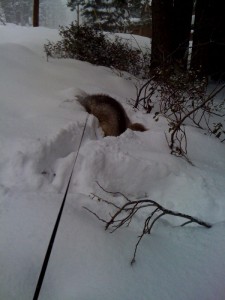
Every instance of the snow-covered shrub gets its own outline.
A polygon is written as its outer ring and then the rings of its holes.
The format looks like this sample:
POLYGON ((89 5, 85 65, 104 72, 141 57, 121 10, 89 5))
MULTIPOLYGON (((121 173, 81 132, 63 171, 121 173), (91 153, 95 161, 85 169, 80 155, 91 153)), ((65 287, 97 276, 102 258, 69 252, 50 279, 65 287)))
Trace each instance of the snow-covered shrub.
POLYGON ((89 62, 93 64, 105 66, 128 72, 134 75, 138 75, 141 71, 142 67, 141 62, 141 51, 136 49, 131 49, 128 43, 124 42, 118 37, 113 41, 109 40, 104 33, 85 25, 78 25, 73 22, 70 26, 64 27, 60 27, 59 33, 62 38, 62 40, 56 43, 48 42, 44 47, 47 56, 58 58, 71 58, 89 62))
POLYGON ((222 120, 224 116, 225 102, 217 104, 214 97, 225 88, 225 84, 216 86, 210 93, 208 90, 208 83, 206 78, 200 77, 197 71, 190 70, 184 71, 175 70, 169 66, 163 66, 152 71, 151 77, 137 88, 137 96, 134 107, 137 108, 141 104, 149 114, 154 108, 155 113, 154 116, 155 121, 158 121, 160 115, 166 118, 168 122, 169 129, 165 136, 172 154, 186 158, 186 160, 190 162, 187 151, 187 144, 186 125, 195 126, 203 130, 210 135, 214 135, 223 142, 225 141, 225 132, 224 128, 225 124, 222 120), (220 121, 215 123, 212 123, 212 118, 215 114, 220 121))

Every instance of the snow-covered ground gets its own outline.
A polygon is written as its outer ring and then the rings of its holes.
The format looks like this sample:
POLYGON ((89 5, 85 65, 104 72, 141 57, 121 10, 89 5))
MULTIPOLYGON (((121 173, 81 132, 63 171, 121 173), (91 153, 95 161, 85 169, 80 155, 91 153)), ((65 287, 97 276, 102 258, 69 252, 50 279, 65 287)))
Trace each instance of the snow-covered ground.
POLYGON ((164 133, 167 128, 166 120, 154 121, 151 115, 133 111, 126 101, 135 97, 135 88, 132 82, 117 76, 109 69, 74 60, 51 60, 47 63, 42 45, 48 40, 55 41, 59 38, 57 31, 44 28, 29 28, 10 25, 0 27, 0 300, 32 299, 45 253, 58 212, 74 158, 79 144, 86 116, 82 107, 73 98, 80 89, 90 93, 107 93, 122 103, 133 121, 143 123, 149 130, 143 133, 128 130, 119 137, 102 138, 96 119, 89 117, 63 214, 39 299, 111 300, 225 300, 225 146, 216 139, 205 135, 199 129, 188 127, 189 156, 195 167, 183 160, 170 155, 164 133), (82 207, 85 206, 107 219, 113 209, 88 196, 93 193, 122 204, 122 197, 106 194, 96 185, 96 179, 106 190, 121 192, 133 199, 148 197, 169 209, 192 215, 213 224, 211 230, 196 225, 179 227, 181 220, 170 218, 156 223, 151 236, 145 236, 138 249, 136 263, 131 267, 130 262, 138 236, 141 232, 144 219, 144 214, 134 218, 129 227, 119 230, 112 234, 104 230, 104 225, 82 207))

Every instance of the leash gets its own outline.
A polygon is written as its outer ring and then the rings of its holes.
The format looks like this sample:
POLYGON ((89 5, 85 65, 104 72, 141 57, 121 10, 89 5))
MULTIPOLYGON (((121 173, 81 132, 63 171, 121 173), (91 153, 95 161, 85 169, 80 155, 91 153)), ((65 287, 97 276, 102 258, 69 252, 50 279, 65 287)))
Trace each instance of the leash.
POLYGON ((83 140, 84 134, 86 127, 89 114, 87 114, 86 120, 78 148, 78 150, 75 158, 74 161, 71 172, 66 189, 64 195, 60 209, 56 220, 55 224, 49 243, 45 256, 42 267, 39 277, 34 295, 33 300, 37 300, 41 289, 44 278, 48 264, 51 253, 55 239, 60 221, 63 210, 67 196, 72 177, 75 166, 82 142, 83 140))

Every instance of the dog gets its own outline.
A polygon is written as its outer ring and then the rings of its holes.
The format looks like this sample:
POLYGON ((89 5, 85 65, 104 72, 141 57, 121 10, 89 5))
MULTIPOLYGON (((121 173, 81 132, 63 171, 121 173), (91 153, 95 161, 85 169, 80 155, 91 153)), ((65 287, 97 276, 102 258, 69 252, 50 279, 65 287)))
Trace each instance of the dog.
POLYGON ((100 126, 104 132, 104 136, 119 136, 129 128, 135 131, 140 131, 142 132, 148 130, 142 124, 138 123, 132 123, 126 113, 122 105, 118 101, 111 97, 107 95, 103 94, 99 94, 89 95, 85 93, 76 96, 78 102, 85 108, 87 112, 94 115, 98 119, 100 126))

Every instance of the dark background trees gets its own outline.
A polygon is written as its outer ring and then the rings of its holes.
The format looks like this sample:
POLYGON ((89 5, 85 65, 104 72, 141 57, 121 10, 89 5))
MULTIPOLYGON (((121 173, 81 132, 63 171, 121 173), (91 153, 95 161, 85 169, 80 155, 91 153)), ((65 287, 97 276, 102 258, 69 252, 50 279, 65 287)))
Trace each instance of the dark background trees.
POLYGON ((15 0, 0 0, 0 2, 2 9, 4 13, 5 19, 7 23, 14 23, 22 25, 26 25, 29 24, 29 18, 32 13, 32 2, 29 0, 19 0, 21 1, 15 0))
POLYGON ((62 4, 62 0, 0 0, 0 5, 2 13, 1 14, 4 18, 7 23, 11 23, 24 26, 32 26, 30 25, 39 26, 37 25, 53 28, 57 28, 61 24, 62 26, 65 19, 65 14, 66 6, 62 4))
MULTIPOLYGON (((185 70, 190 67, 201 75, 217 80, 225 78, 225 20, 224 16, 225 6, 225 1, 217 0, 151 0, 152 12, 152 24, 148 24, 153 28, 148 32, 152 32, 151 65, 151 69, 166 64, 170 64, 171 68, 175 69, 185 70), (193 47, 191 47, 192 39, 193 37, 193 47), (191 22, 195 19, 194 26, 191 22)), ((86 24, 101 24, 101 29, 105 30, 118 29, 115 24, 122 15, 117 14, 117 17, 111 13, 106 17, 106 7, 103 9, 105 13, 100 12, 107 2, 108 7, 117 7, 118 12, 120 7, 127 10, 130 20, 134 17, 141 18, 141 9, 151 1, 144 1, 114 0, 110 1, 100 0, 89 0, 84 5, 84 10, 83 14, 86 19, 86 24)), ((71 6, 79 0, 68 0, 71 6)))
POLYGON ((152 68, 157 67, 165 62, 172 53, 172 34, 173 30, 172 25, 172 18, 173 0, 153 0, 152 3, 152 51, 151 64, 152 68))
MULTIPOLYGON (((72 10, 76 10, 78 16, 81 15, 82 17, 83 23, 93 27, 108 31, 119 31, 126 32, 130 30, 130 25, 137 22, 138 24, 147 22, 142 14, 143 10, 149 2, 148 0, 145 1, 141 0, 91 0, 87 1, 81 0, 68 0, 67 4, 72 10)), ((147 19, 148 23, 151 22, 147 19)), ((76 18, 79 19, 79 17, 76 18)))
POLYGON ((91 0, 87 1, 79 0, 68 0, 67 4, 71 9, 77 11, 77 18, 79 21, 79 17, 80 11, 83 18, 83 23, 87 24, 97 29, 108 31, 125 31, 128 24, 128 15, 127 11, 128 7, 128 2, 125 0, 114 0, 110 1, 106 0, 91 0))
POLYGON ((183 1, 175 0, 153 0, 152 3, 152 58, 151 62, 152 68, 154 68, 165 63, 171 62, 177 64, 182 65, 185 70, 187 63, 187 55, 188 51, 190 34, 191 26, 191 21, 193 6, 193 0, 181 0, 183 1))
POLYGON ((1 24, 5 25, 6 23, 5 14, 2 8, 1 3, 0 2, 0 24, 1 24))
POLYGON ((217 0, 198 0, 196 4, 195 11, 195 20, 193 40, 192 60, 191 64, 192 68, 200 70, 202 74, 208 75, 217 80, 220 79, 225 79, 225 20, 224 16, 225 8, 225 2, 217 0))
POLYGON ((190 35, 191 27, 191 23, 193 8, 193 0, 175 0, 173 1, 172 22, 173 29, 172 40, 172 49, 174 52, 173 56, 175 60, 179 61, 183 66, 187 66, 187 61, 188 55, 187 55, 189 44, 190 35))
MULTIPOLYGON (((225 80, 225 20, 224 16, 225 6, 225 1, 217 0, 151 0, 152 21, 146 25, 152 28, 148 31, 152 33, 152 43, 151 66, 153 69, 166 63, 171 65, 174 69, 178 68, 184 70, 188 67, 198 71, 202 76, 206 76, 216 80, 225 80), (190 61, 190 41, 193 36, 192 56, 190 61), (191 34, 192 19, 194 15, 195 20, 191 34)), ((139 19, 140 21, 137 26, 141 26, 141 19, 143 16, 143 9, 146 5, 150 5, 150 1, 132 0, 68 0, 68 5, 72 10, 76 9, 78 19, 81 11, 82 11, 83 20, 86 24, 95 28, 107 31, 112 31, 131 32, 133 19, 139 19)), ((31 25, 33 19, 33 26, 45 26, 53 28, 57 28, 59 24, 63 24, 63 6, 61 0, 0 0, 1 16, 1 23, 7 22, 22 25, 31 25)))
POLYGON ((225 8, 225 2, 218 0, 198 0, 194 2, 193 0, 152 0, 152 17, 153 21, 152 30, 152 50, 151 67, 154 68, 169 62, 174 68, 179 67, 185 70, 188 66, 187 62, 190 44, 191 34, 191 24, 192 14, 194 14, 195 20, 193 34, 193 42, 191 62, 191 68, 199 73, 199 75, 205 76, 215 80, 225 80, 225 20, 224 16, 225 8))
POLYGON ((77 14, 77 22, 79 26, 80 23, 80 8, 82 4, 82 7, 85 3, 85 0, 68 0, 67 5, 71 10, 72 11, 76 10, 77 14))

